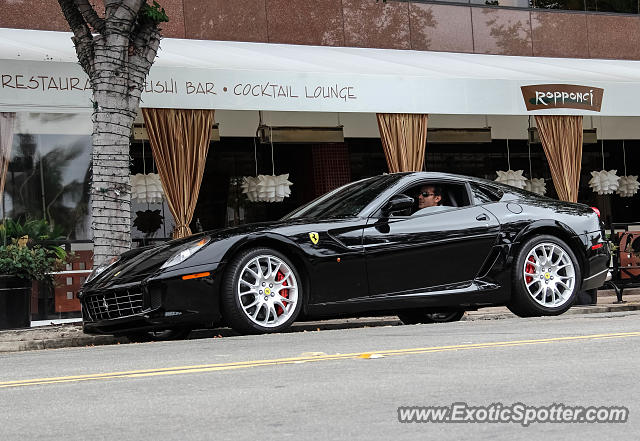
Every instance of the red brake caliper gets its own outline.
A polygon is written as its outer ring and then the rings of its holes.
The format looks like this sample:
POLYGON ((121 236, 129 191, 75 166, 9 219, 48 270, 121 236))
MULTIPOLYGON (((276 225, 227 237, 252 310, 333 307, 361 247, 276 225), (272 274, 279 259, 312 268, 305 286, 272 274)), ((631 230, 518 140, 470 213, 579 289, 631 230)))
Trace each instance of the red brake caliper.
MULTIPOLYGON (((284 279, 285 278, 284 274, 280 271, 278 271, 275 279, 276 281, 280 281, 284 279)), ((288 298, 289 293, 288 289, 284 289, 280 291, 280 296, 285 297, 283 298, 288 298)), ((278 315, 282 315, 284 311, 283 310, 281 306, 277 305, 276 306, 276 311, 278 315)), ((288 286, 288 284, 285 280, 282 285, 284 286, 288 286)), ((283 303, 286 307, 287 303, 288 302, 284 302, 283 303)))
MULTIPOLYGON (((535 269, 534 265, 528 263, 525 267, 525 273, 528 274, 535 274, 535 269)), ((534 278, 530 275, 526 275, 525 278, 526 283, 530 283, 533 279, 534 278)), ((529 262, 533 262, 534 263, 536 262, 533 256, 530 256, 528 259, 529 262)))

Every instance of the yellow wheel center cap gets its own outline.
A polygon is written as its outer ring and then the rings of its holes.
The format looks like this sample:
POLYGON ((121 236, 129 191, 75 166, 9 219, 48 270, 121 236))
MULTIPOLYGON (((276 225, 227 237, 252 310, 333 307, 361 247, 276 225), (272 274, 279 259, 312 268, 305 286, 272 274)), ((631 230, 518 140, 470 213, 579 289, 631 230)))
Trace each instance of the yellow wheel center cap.
POLYGON ((269 295, 271 291, 270 290, 269 288, 265 288, 264 293, 265 291, 265 294, 269 295))
POLYGON ((545 273, 545 278, 548 279, 550 278, 550 273, 546 272, 548 273, 545 273))

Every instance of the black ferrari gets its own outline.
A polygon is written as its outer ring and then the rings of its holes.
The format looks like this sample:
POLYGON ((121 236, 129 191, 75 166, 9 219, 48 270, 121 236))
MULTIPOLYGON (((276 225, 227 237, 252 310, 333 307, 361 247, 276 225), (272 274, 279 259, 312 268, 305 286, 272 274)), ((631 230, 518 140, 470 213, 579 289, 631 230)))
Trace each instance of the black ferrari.
POLYGON ((126 335, 132 338, 179 337, 192 329, 227 325, 241 333, 266 333, 283 331, 296 320, 324 317, 396 314, 407 324, 459 320, 466 311, 488 306, 505 305, 518 316, 558 315, 566 311, 574 302, 578 292, 600 287, 607 277, 610 253, 597 210, 582 204, 563 202, 490 181, 448 174, 423 172, 387 174, 347 184, 303 206, 278 221, 215 230, 152 247, 129 250, 108 266, 97 268, 80 291, 85 332, 126 335))

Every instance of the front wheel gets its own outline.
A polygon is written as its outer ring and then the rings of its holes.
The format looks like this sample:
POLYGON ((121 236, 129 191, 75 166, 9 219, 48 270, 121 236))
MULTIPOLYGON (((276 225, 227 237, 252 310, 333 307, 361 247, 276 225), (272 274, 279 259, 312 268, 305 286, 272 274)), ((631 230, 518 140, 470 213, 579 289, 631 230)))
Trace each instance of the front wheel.
POLYGON ((400 319, 405 325, 427 323, 442 323, 453 322, 461 320, 465 313, 465 311, 461 310, 437 312, 428 313, 420 310, 411 310, 409 311, 404 311, 397 314, 400 319))
POLYGON ((241 333, 252 334, 279 332, 289 327, 299 314, 302 304, 302 292, 300 275, 291 261, 284 254, 269 248, 259 248, 247 251, 235 257, 230 263, 224 278, 221 295, 222 310, 224 318, 231 328, 241 333))
POLYGON ((571 307, 575 300, 581 280, 581 270, 574 253, 565 242, 556 237, 548 235, 540 235, 527 240, 520 249, 514 263, 511 298, 507 306, 516 315, 525 317, 562 314, 571 307))

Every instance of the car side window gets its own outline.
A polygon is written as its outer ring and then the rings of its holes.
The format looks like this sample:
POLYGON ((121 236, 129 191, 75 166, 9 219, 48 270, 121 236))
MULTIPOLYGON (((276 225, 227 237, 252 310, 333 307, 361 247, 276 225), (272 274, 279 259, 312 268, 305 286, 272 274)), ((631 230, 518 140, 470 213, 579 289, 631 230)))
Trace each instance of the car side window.
POLYGON ((414 186, 405 192, 415 199, 414 209, 410 213, 412 217, 432 214, 438 212, 451 210, 470 205, 469 197, 465 185, 461 184, 446 182, 429 181, 414 186))
POLYGON ((470 186, 473 197, 476 205, 481 204, 496 202, 500 200, 503 194, 498 190, 493 190, 486 187, 471 183, 470 186))

